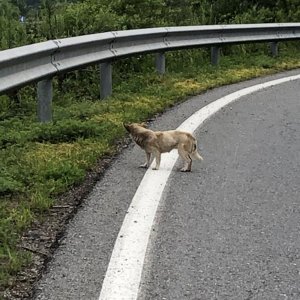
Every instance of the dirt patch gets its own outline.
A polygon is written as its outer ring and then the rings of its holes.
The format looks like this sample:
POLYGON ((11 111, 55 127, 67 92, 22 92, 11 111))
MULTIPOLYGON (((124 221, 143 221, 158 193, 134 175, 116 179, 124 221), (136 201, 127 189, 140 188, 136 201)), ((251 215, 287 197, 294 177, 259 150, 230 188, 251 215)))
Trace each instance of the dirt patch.
POLYGON ((61 238, 63 238, 66 226, 73 217, 84 202, 84 200, 92 190, 96 182, 100 180, 108 167, 121 151, 128 146, 131 140, 126 138, 117 143, 117 149, 114 156, 102 158, 93 170, 88 173, 83 183, 77 186, 73 186, 70 190, 57 199, 54 206, 47 212, 43 215, 42 220, 36 220, 27 231, 23 233, 18 247, 32 254, 32 260, 31 264, 18 273, 11 284, 11 286, 2 293, 0 290, 0 299, 10 300, 29 299, 33 298, 34 287, 35 283, 39 280, 48 263, 51 259, 55 250, 59 246, 61 238))

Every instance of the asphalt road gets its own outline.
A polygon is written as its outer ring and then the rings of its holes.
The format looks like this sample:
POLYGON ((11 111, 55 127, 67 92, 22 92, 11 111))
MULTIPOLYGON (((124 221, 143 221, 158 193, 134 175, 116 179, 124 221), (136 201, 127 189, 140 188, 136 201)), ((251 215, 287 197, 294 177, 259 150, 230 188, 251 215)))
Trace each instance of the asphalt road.
MULTIPOLYGON (((164 299, 300 299, 300 121, 300 81, 296 80, 254 93, 223 109, 202 126, 196 133, 199 145, 204 161, 195 165, 192 173, 173 172, 157 214, 146 258, 139 296, 140 300, 164 299)), ((70 223, 67 232, 46 272, 36 288, 35 300, 98 299, 105 274, 115 240, 131 200, 145 171, 136 167, 144 160, 144 154, 138 147, 131 145, 114 162, 88 198, 82 208, 70 223)), ((213 90, 192 99, 168 111, 152 123, 152 128, 167 129, 176 128, 195 111, 209 103, 227 94, 248 86, 276 78, 298 74, 299 69, 291 72, 254 80, 213 90)))

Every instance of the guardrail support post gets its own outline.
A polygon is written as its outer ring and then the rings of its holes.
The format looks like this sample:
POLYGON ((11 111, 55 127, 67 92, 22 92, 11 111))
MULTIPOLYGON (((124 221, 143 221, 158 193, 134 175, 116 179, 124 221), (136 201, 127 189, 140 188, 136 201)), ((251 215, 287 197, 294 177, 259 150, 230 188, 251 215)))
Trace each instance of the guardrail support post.
POLYGON ((273 57, 279 56, 278 55, 278 42, 271 42, 270 45, 271 53, 273 57))
POLYGON ((219 64, 220 52, 220 47, 218 46, 214 46, 212 47, 211 48, 211 64, 213 65, 217 65, 219 64))
POLYGON ((112 94, 112 66, 111 62, 105 62, 100 64, 100 99, 104 99, 108 97, 112 94))
POLYGON ((156 53, 155 60, 156 68, 157 72, 161 75, 165 74, 165 53, 156 53))
POLYGON ((52 83, 52 79, 44 79, 46 80, 39 81, 37 85, 38 110, 37 112, 38 114, 38 120, 43 123, 50 122, 52 121, 52 102, 53 94, 52 83))

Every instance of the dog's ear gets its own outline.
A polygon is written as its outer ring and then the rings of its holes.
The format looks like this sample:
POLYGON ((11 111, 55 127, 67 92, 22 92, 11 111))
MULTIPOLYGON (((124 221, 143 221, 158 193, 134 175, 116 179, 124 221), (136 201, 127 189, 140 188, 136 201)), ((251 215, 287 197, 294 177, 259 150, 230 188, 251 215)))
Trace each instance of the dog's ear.
POLYGON ((127 124, 123 123, 124 128, 129 132, 130 131, 130 127, 129 124, 127 124))
POLYGON ((140 123, 140 126, 144 128, 148 128, 147 124, 143 122, 144 123, 140 123))

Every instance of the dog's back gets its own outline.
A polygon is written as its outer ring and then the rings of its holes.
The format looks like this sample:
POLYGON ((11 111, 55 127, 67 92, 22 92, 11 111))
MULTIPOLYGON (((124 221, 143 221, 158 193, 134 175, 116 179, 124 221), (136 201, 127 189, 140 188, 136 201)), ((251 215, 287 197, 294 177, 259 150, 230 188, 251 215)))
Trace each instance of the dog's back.
POLYGON ((185 171, 191 171, 192 159, 203 160, 197 150, 197 142, 194 136, 190 133, 182 131, 175 130, 163 131, 153 131, 146 128, 136 123, 132 123, 134 124, 124 125, 124 126, 131 135, 136 143, 143 149, 144 149, 147 155, 147 163, 142 166, 149 166, 150 156, 148 155, 152 154, 156 156, 157 165, 154 169, 159 169, 160 159, 160 154, 162 153, 169 152, 174 149, 178 149, 178 153, 185 162, 185 166, 180 170, 185 171))

